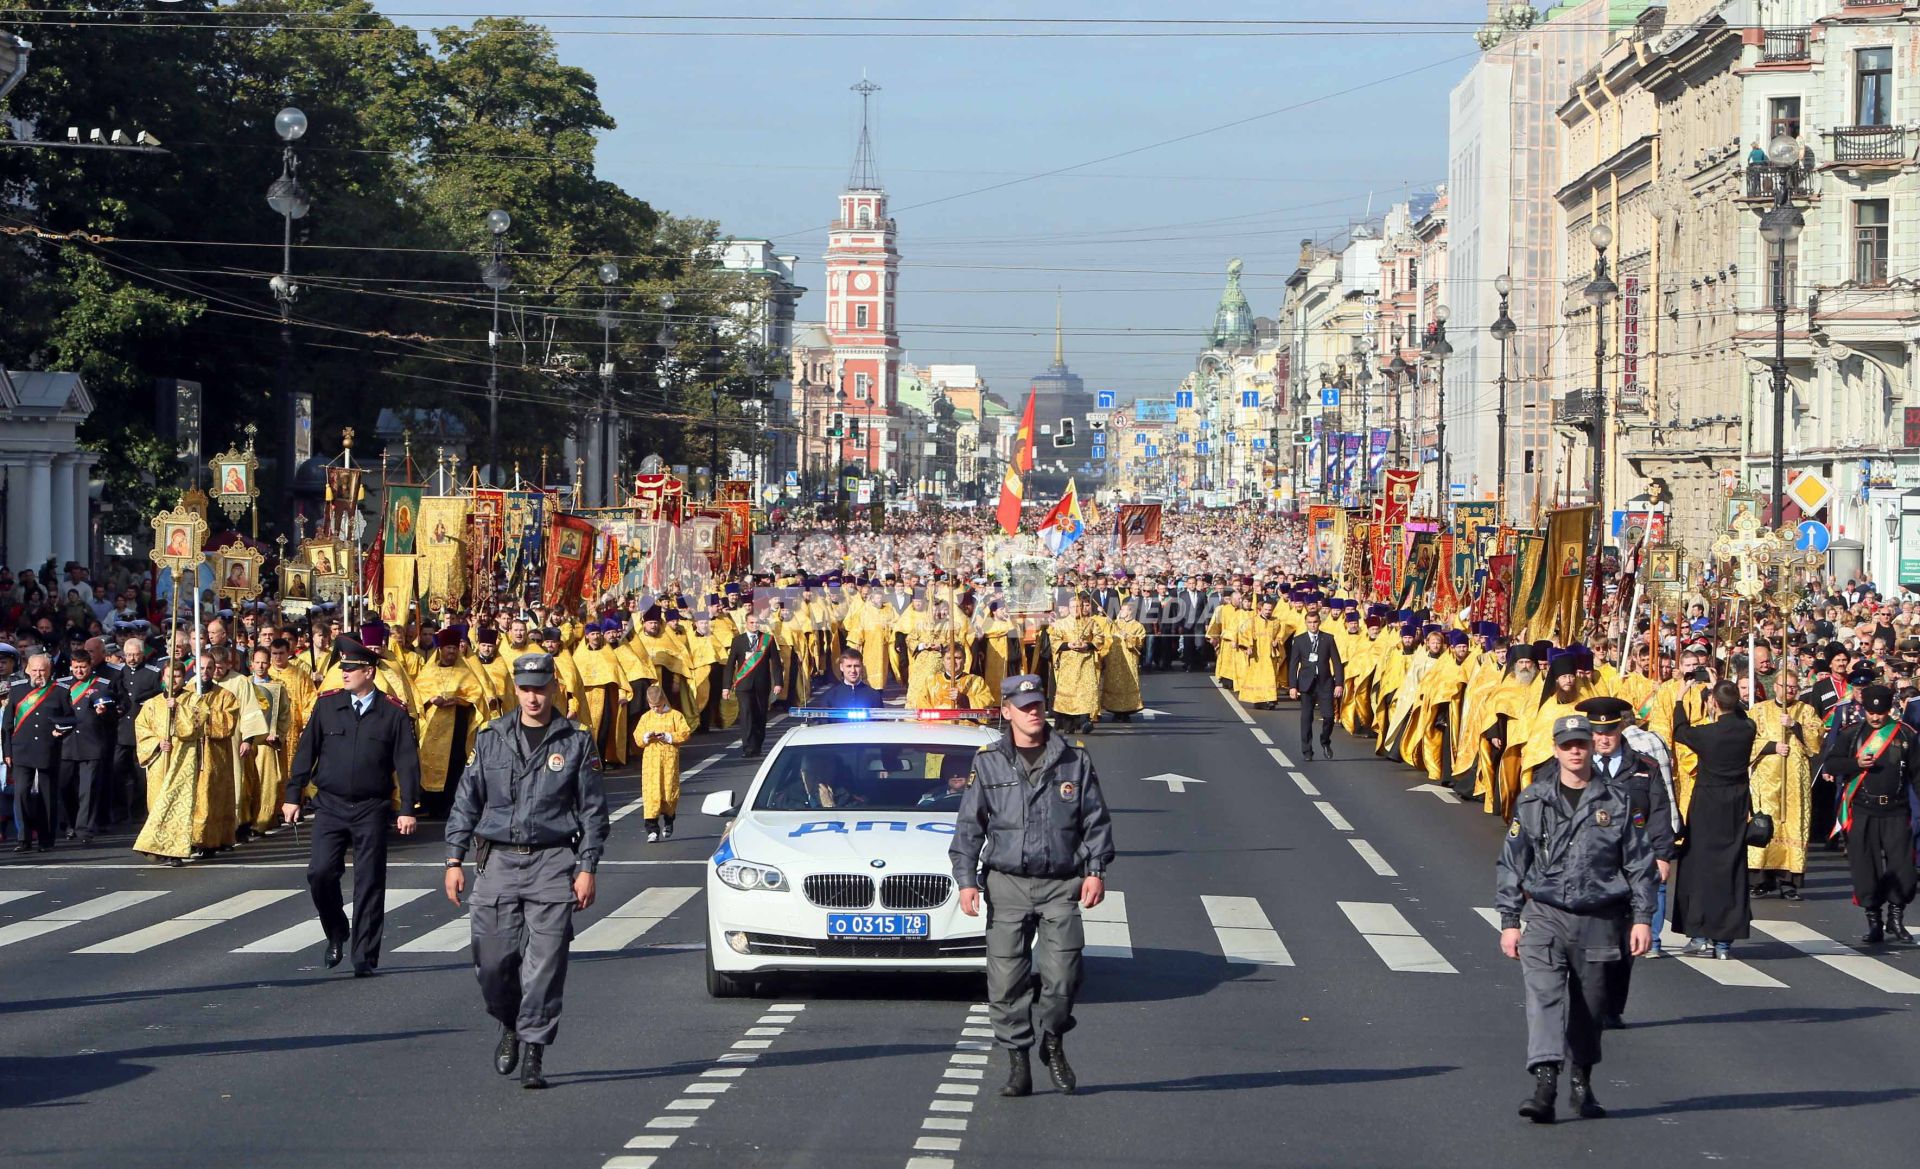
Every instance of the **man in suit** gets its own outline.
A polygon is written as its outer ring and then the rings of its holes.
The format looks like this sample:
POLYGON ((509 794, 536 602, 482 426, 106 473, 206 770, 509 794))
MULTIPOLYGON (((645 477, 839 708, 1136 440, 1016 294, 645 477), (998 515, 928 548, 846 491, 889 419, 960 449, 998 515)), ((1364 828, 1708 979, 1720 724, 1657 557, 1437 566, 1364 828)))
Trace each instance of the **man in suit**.
POLYGON ((824 709, 879 709, 884 705, 881 693, 864 682, 864 661, 857 647, 841 650, 837 662, 837 677, 834 684, 820 692, 809 705, 824 709))
POLYGON ((307 880, 326 938, 324 963, 335 968, 350 937, 355 978, 372 976, 378 964, 384 918, 388 818, 396 779, 401 797, 395 828, 402 835, 412 835, 422 788, 415 726, 400 699, 378 692, 374 686, 375 654, 358 641, 343 636, 334 642, 343 688, 320 695, 301 735, 283 795, 282 817, 291 825, 301 817, 301 794, 310 782, 316 786, 311 854, 307 880), (349 927, 339 883, 349 842, 354 849, 354 913, 349 927))
POLYGON ((161 662, 147 662, 147 643, 143 637, 128 636, 123 643, 123 662, 115 678, 120 716, 117 727, 111 776, 115 789, 112 802, 131 820, 145 814, 145 777, 136 760, 135 719, 145 702, 163 691, 161 662))
POLYGON ((784 689, 784 678, 780 656, 771 637, 759 631, 759 613, 749 609, 744 618, 744 628, 736 637, 730 649, 726 676, 729 682, 721 697, 737 696, 744 724, 741 758, 758 758, 761 754, 770 699, 782 697, 784 689))
POLYGON ((1313 758, 1314 712, 1317 708, 1323 712, 1320 740, 1322 752, 1332 758, 1331 741, 1337 701, 1343 693, 1344 667, 1336 642, 1331 635, 1321 631, 1321 612, 1310 606, 1305 615, 1306 630, 1291 639, 1288 656, 1291 667, 1290 697, 1300 700, 1300 730, 1302 751, 1307 761, 1313 758))
POLYGON ((1181 646, 1184 672, 1190 673, 1205 668, 1205 646, 1204 633, 1211 607, 1208 591, 1211 584, 1210 577, 1203 576, 1196 580, 1190 577, 1174 598, 1178 616, 1178 627, 1184 634, 1181 646))
POLYGON ((54 811, 63 741, 74 729, 75 720, 67 691, 53 682, 53 659, 47 652, 35 652, 26 659, 26 679, 14 681, 0 710, 0 758, 4 758, 17 805, 22 808, 20 838, 13 851, 28 852, 31 839, 37 832, 40 851, 51 848, 55 821, 54 811))
POLYGON ((75 650, 70 663, 71 673, 55 684, 68 692, 76 732, 63 743, 60 765, 61 813, 68 815, 66 836, 71 840, 77 832, 83 844, 90 844, 101 829, 105 814, 106 780, 116 734, 118 697, 111 679, 97 672, 91 653, 85 649, 75 650))

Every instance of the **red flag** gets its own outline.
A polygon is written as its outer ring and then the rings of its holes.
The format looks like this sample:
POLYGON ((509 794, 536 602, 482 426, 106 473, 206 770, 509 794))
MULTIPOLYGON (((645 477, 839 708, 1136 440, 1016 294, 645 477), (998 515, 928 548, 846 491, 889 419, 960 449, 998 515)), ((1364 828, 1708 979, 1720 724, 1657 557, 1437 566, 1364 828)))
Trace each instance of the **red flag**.
POLYGON ((1012 457, 1005 475, 995 516, 1002 530, 1009 536, 1017 534, 1024 498, 1024 485, 1021 476, 1033 468, 1034 415, 1036 394, 1031 390, 1023 418, 1014 440, 1012 457))
POLYGON ((582 595, 590 565, 596 533, 593 523, 583 517, 563 514, 553 517, 547 559, 547 569, 542 591, 543 603, 551 607, 571 606, 573 599, 582 595))

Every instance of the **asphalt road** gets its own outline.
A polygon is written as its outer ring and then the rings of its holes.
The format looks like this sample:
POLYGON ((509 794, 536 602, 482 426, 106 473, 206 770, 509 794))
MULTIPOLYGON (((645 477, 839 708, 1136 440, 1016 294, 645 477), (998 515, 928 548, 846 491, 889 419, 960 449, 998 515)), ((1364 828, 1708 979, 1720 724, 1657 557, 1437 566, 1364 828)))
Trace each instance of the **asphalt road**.
MULTIPOLYGON (((287 935, 312 919, 303 888, 304 844, 285 833, 185 870, 152 868, 115 841, 0 863, 0 1164, 62 1167, 387 1164, 406 1167, 636 1169, 712 1166, 968 1166, 1034 1160, 1060 1166, 1453 1165, 1724 1161, 1774 1165, 1844 1154, 1854 1164, 1909 1155, 1916 1106, 1920 950, 1855 952, 1859 924, 1837 857, 1817 857, 1806 904, 1755 903, 1767 926, 1728 963, 1661 961, 1638 966, 1628 1031, 1609 1034, 1595 1085, 1612 1118, 1536 1128, 1513 1113, 1528 1088, 1518 974, 1486 918, 1500 825, 1475 809, 1414 788, 1422 779, 1340 736, 1335 759, 1298 767, 1296 712, 1246 712, 1199 676, 1149 675, 1146 700, 1159 716, 1087 736, 1117 818, 1116 898, 1093 935, 1079 1028, 1069 1039, 1081 1093, 1000 1100, 1001 1056, 985 1049, 978 978, 789 980, 750 1000, 708 1000, 702 984, 703 864, 721 825, 696 814, 702 792, 745 783, 747 766, 722 758, 689 781, 677 840, 645 845, 637 812, 618 822, 584 932, 647 890, 690 890, 670 914, 616 949, 575 955, 549 1092, 526 1093, 489 1070, 495 1028, 482 1012, 457 911, 437 891, 440 849, 433 836, 394 849, 390 888, 426 891, 390 911, 381 978, 362 981, 318 967, 318 941, 287 935)), ((725 748, 717 737, 688 750, 690 768, 725 748)), ((612 777, 616 808, 635 798, 631 775, 612 777)))

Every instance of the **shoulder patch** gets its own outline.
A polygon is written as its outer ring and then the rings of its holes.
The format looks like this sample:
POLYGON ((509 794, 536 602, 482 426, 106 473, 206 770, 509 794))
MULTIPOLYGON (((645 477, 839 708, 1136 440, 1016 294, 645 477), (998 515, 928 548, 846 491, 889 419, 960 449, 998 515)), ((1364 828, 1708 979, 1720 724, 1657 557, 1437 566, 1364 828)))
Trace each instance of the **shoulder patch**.
POLYGON ((342 693, 342 688, 332 688, 320 692, 316 697, 327 697, 342 693))
POLYGON ((390 703, 404 711, 407 709, 406 703, 399 698, 391 694, 380 692, 390 703))
POLYGON ((1521 832, 1521 827, 1517 819, 1510 822, 1507 835, 1511 838, 1517 838, 1521 832))

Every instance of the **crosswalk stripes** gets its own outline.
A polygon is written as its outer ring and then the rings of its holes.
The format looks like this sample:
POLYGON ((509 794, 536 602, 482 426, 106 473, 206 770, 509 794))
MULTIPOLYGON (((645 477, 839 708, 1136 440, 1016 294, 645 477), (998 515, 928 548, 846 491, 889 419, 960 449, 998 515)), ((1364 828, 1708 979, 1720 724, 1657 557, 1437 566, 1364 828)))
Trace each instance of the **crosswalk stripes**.
MULTIPOLYGON (((276 954, 293 953, 322 944, 326 939, 323 929, 316 917, 252 943, 233 949, 233 953, 272 953, 276 954)), ((388 915, 433 891, 426 889, 390 889, 385 890, 384 905, 388 915)))
POLYGON ((574 953, 612 952, 620 950, 664 920, 699 892, 698 887, 658 887, 645 890, 578 934, 572 946, 574 953))
POLYGON ((1338 906, 1387 967, 1394 971, 1453 974, 1458 972, 1408 921, 1398 908, 1388 903, 1340 901, 1338 906))
POLYGON ((76 954, 135 954, 193 934, 295 896, 301 891, 264 889, 247 891, 213 904, 108 940, 76 950, 76 954))
POLYGON ((0 892, 0 906, 15 901, 25 899, 39 894, 40 890, 9 890, 0 892))
POLYGON ((1900 994, 1920 994, 1920 979, 1832 940, 1796 922, 1773 920, 1754 920, 1753 928, 1840 972, 1887 993, 1900 994))
MULTIPOLYGON (((1702 974, 1720 985, 1764 989, 1786 989, 1788 985, 1742 960, 1684 957, 1677 952, 1688 940, 1683 936, 1669 929, 1663 929, 1661 941, 1665 954, 1685 967, 1702 974)), ((1475 911, 1496 930, 1500 928, 1500 919, 1496 909, 1481 907, 1475 911)))
POLYGON ((1126 893, 1109 890, 1100 905, 1083 911, 1084 955, 1090 957, 1101 957, 1131 959, 1133 955, 1131 932, 1127 917, 1126 893))
POLYGON ((0 927, 0 947, 42 936, 165 896, 166 890, 152 891, 123 891, 108 894, 54 910, 26 920, 0 927))
POLYGON ((397 946, 396 953, 446 953, 457 952, 469 946, 471 936, 470 915, 463 914, 453 920, 437 927, 416 939, 397 946))
POLYGON ((1234 964, 1295 966, 1292 956, 1254 897, 1202 896, 1201 900, 1226 960, 1234 964))

